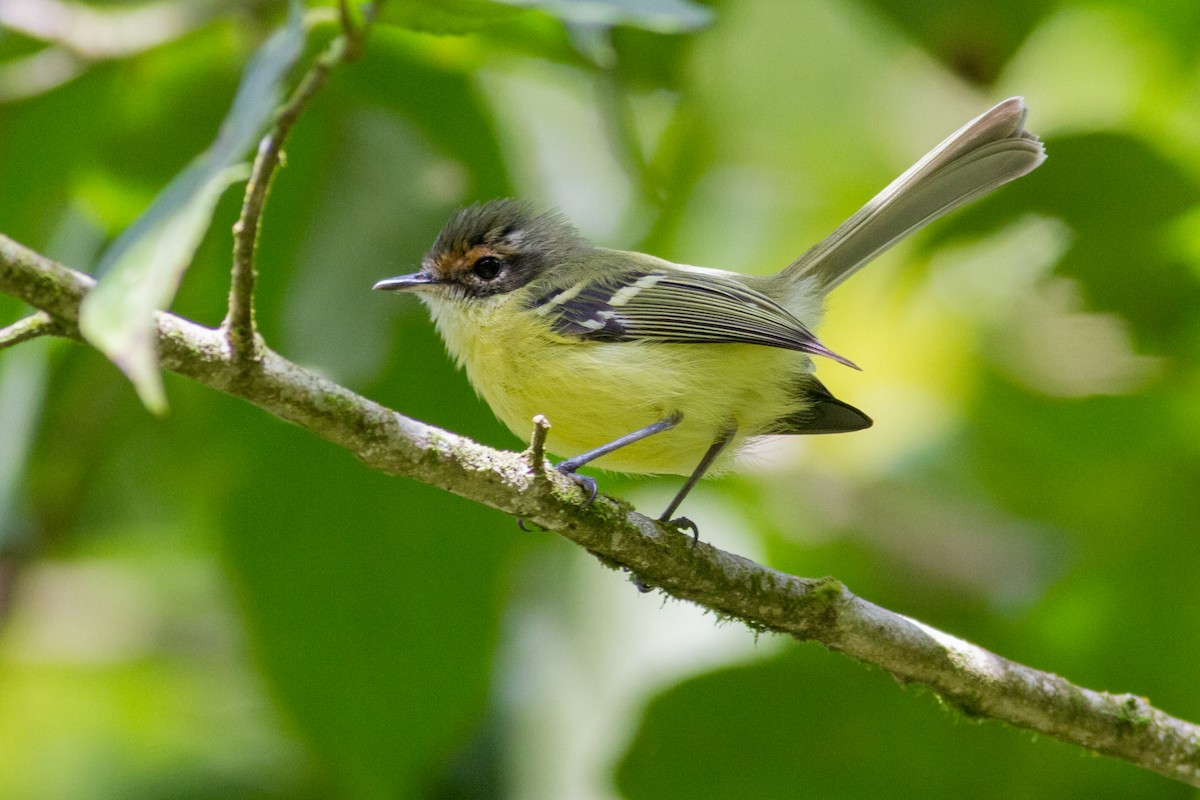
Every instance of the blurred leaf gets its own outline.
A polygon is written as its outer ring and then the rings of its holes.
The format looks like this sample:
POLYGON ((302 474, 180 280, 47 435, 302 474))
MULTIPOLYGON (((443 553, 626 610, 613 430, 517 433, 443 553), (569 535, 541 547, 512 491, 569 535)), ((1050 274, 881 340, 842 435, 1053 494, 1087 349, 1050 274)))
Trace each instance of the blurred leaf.
MULTIPOLYGON (((466 64, 446 64, 442 59, 420 47, 421 36, 393 29, 372 39, 372 47, 344 72, 345 79, 356 93, 354 100, 387 109, 402 116, 424 136, 435 149, 461 163, 470 175, 466 196, 457 199, 461 202, 471 197, 488 198, 503 196, 513 190, 508 172, 511 168, 505 157, 500 134, 488 96, 483 92, 466 64)), ((429 240, 420 242, 421 252, 432 242, 432 230, 423 236, 429 240)))
MULTIPOLYGON (((28 522, 23 519, 29 499, 28 468, 33 442, 38 436, 42 417, 48 405, 45 389, 60 345, 44 340, 25 344, 0 361, 0 429, 7 434, 0 438, 0 553, 7 555, 30 543, 22 539, 30 533, 28 522)), ((70 208, 60 217, 53 237, 44 252, 49 257, 62 263, 86 265, 92 263, 103 240, 102 234, 75 208, 70 208)), ((3 313, 9 305, 20 306, 24 314, 28 309, 5 295, 0 301, 0 321, 5 319, 3 313)))
POLYGON ((1200 4, 1187 0, 1144 0, 1135 4, 1124 0, 1105 0, 1095 5, 1102 9, 1110 9, 1124 16, 1128 27, 1141 26, 1150 23, 1162 37, 1163 43, 1173 46, 1182 57, 1190 61, 1194 59, 1200 46, 1200 36, 1196 35, 1200 27, 1200 4))
POLYGON ((639 89, 654 89, 663 88, 677 90, 687 82, 688 57, 692 51, 694 40, 689 37, 665 35, 636 28, 624 27, 613 32, 613 44, 617 54, 616 70, 623 86, 639 89))
POLYGON ((1006 3, 985 3, 967 4, 949 0, 936 0, 915 4, 899 0, 869 0, 871 5, 898 24, 908 36, 922 45, 924 49, 938 57, 957 74, 977 84, 987 85, 993 82, 1004 65, 1028 35, 1046 15, 1059 5, 1055 0, 1016 0, 1006 3))
POLYGON ((521 15, 521 10, 508 7, 492 0, 393 0, 382 5, 379 19, 381 23, 398 25, 412 30, 441 35, 453 35, 473 33, 494 24, 508 22, 521 15))
POLYGON ((969 207, 935 227, 924 241, 930 245, 964 233, 974 234, 993 229, 1004 220, 1036 211, 1062 219, 1076 234, 1057 271, 1080 279, 1094 308, 1119 313, 1133 325, 1140 341, 1173 353, 1181 346, 1180 333, 1200 318, 1200 280, 1169 243, 1173 222, 1200 203, 1200 187, 1189 172, 1141 139, 1111 132, 1058 137, 1047 143, 1048 159, 1044 165, 1018 182, 969 207))
POLYGON ((166 401, 158 368, 154 319, 154 312, 169 303, 182 275, 208 227, 217 200, 229 185, 248 176, 244 168, 234 166, 212 174, 206 169, 190 169, 174 182, 130 231, 132 235, 118 239, 101 263, 112 268, 80 307, 80 329, 84 336, 107 355, 127 375, 147 408, 156 413, 166 412, 166 401))
POLYGON ((944 710, 921 688, 902 689, 885 673, 856 668, 844 658, 810 645, 795 645, 768 662, 713 673, 683 683, 654 699, 615 776, 624 798, 754 800, 817 797, 856 798, 898 797, 1007 799, 1014 797, 1164 798, 1185 797, 1185 789, 1146 771, 1109 759, 1082 759, 1077 749, 994 723, 969 725, 957 713, 944 710))
POLYGON ((302 5, 291 0, 288 23, 262 46, 248 66, 230 111, 211 147, 164 189, 151 207, 111 245, 97 268, 100 282, 81 307, 80 328, 85 337, 108 356, 129 377, 146 407, 157 413, 165 412, 166 402, 157 363, 154 314, 157 310, 169 306, 180 281, 211 221, 212 213, 221 194, 244 170, 233 166, 252 145, 273 114, 285 76, 303 48, 302 5))
POLYGON ((23 480, 26 464, 42 410, 49 363, 48 341, 28 343, 0 362, 0 429, 7 432, 0 440, 0 554, 9 555, 20 545, 28 532, 20 517, 20 505, 24 500, 23 480))
MULTIPOLYGON (((1046 520, 1073 538, 1077 558, 1023 627, 1028 638, 1020 647, 1034 646, 1055 670, 1086 685, 1098 684, 1150 696, 1161 707, 1190 720, 1200 714, 1192 673, 1180 666, 1200 660, 1200 638, 1177 633, 1200 629, 1200 605, 1194 588, 1200 579, 1200 508, 1195 501, 1195 488, 1200 477, 1200 450, 1187 444, 1195 427, 1196 390, 1170 381, 1145 394, 1063 401, 1023 390, 993 374, 984 374, 972 411, 973 426, 965 432, 963 457, 992 496, 1015 512, 1046 520), (1131 639, 1145 645, 1130 649, 1131 639)), ((1020 650, 1005 652, 1022 661, 1020 650)))
POLYGON ((712 10, 689 0, 497 0, 516 7, 541 9, 569 24, 606 27, 629 26, 661 33, 680 33, 697 30, 710 24, 713 18, 712 10))
POLYGON ((507 551, 520 540, 509 518, 433 488, 371 472, 331 446, 248 409, 233 422, 244 443, 238 491, 229 501, 226 544, 261 661, 281 700, 341 789, 338 797, 416 797, 482 718, 491 679, 491 659, 499 628, 507 551))
POLYGON ((630 26, 663 33, 678 33, 696 30, 709 24, 713 18, 710 10, 689 0, 400 0, 383 6, 380 20, 427 32, 443 34, 460 34, 473 32, 498 22, 507 22, 523 10, 540 10, 568 24, 605 27, 630 26))

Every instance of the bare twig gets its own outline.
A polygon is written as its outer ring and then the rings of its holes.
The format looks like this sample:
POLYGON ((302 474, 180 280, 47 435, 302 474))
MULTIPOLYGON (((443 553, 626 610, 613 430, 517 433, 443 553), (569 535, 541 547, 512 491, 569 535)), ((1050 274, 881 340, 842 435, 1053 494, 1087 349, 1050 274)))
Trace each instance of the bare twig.
POLYGON ((361 25, 356 20, 351 4, 351 0, 338 0, 338 18, 347 42, 347 51, 344 59, 351 61, 356 60, 361 54, 362 45, 365 35, 365 28, 373 17, 373 6, 369 11, 369 15, 365 16, 361 25))
POLYGON ((39 311, 31 315, 0 329, 0 349, 14 346, 28 340, 47 335, 54 335, 60 332, 60 327, 49 314, 43 311, 39 311))
MULTIPOLYGON (((577 506, 575 483, 551 470, 535 481, 525 454, 497 451, 398 414, 294 364, 264 347, 253 367, 236 361, 224 335, 167 313, 158 314, 158 342, 164 366, 218 390, 237 396, 344 448, 376 470, 425 482, 531 521, 552 530, 675 597, 695 603, 754 627, 813 641, 889 671, 903 681, 923 684, 972 716, 997 719, 1133 763, 1194 786, 1200 786, 1200 726, 1168 715, 1133 694, 1112 695, 1077 686, 1058 676, 1024 666, 857 597, 836 580, 793 577, 665 529, 620 501, 602 496, 585 509, 577 506)), ((0 236, 0 289, 62 320, 66 334, 78 336, 70 327, 93 281, 0 236)))
POLYGON ((546 470, 546 459, 545 444, 551 425, 548 419, 543 414, 537 414, 532 418, 533 428, 529 446, 526 452, 529 465, 535 476, 544 475, 546 470))
POLYGON ((246 188, 241 212, 233 227, 234 242, 228 311, 222 327, 237 360, 252 360, 258 356, 261 346, 257 339, 254 315, 255 254, 264 210, 274 176, 282 160, 284 144, 297 121, 314 97, 326 84, 331 73, 337 66, 356 57, 361 49, 361 41, 366 33, 370 18, 361 26, 355 27, 344 5, 341 14, 343 32, 332 40, 323 53, 316 58, 287 101, 277 112, 272 127, 261 140, 246 188))

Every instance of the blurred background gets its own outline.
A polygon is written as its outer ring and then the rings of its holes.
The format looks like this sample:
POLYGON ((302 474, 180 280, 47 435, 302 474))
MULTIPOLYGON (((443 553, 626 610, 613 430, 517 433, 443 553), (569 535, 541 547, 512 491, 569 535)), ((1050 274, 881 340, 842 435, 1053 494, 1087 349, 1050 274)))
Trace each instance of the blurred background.
MULTIPOLYGON (((420 304, 368 291, 374 280, 412 270, 454 207, 510 195, 562 210, 599 244, 647 250, 676 261, 748 272, 778 271, 949 133, 1002 98, 1023 94, 1050 156, 1042 168, 899 245, 834 293, 821 339, 863 367, 862 373, 823 361, 818 374, 836 395, 870 413, 876 427, 854 435, 765 441, 733 476, 704 483, 687 504, 708 542, 800 575, 835 575, 862 597, 1093 689, 1132 692, 1185 719, 1200 718, 1200 5, 1188 0, 1024 0, 975 4, 886 0, 540 3, 548 12, 471 0, 393 0, 357 62, 339 70, 294 131, 264 219, 258 316, 268 342, 280 352, 404 413, 504 448, 521 448, 452 368, 420 304)), ((634 585, 551 533, 522 533, 508 517, 416 483, 372 473, 345 453, 248 405, 168 375, 169 416, 153 418, 109 361, 76 343, 37 340, 0 353, 0 798, 503 798, 1196 797, 1195 791, 1142 770, 992 722, 977 724, 918 688, 813 645, 760 635, 634 585)), ((284 18, 282 3, 174 0, 101 4, 0 0, 0 232, 84 271, 103 249, 214 136, 251 53, 284 18)), ((238 188, 227 191, 173 310, 212 326, 223 316, 238 188)), ((679 480, 601 476, 603 489, 655 510, 677 490, 679 480)), ((306 62, 337 30, 314 8, 306 62)), ((25 312, 0 296, 0 325, 25 312)))

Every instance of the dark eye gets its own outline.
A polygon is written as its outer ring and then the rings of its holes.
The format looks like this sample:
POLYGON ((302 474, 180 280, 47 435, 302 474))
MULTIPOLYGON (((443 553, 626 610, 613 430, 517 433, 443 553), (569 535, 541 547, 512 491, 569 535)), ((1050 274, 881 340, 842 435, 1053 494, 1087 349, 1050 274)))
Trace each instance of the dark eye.
POLYGON ((503 263, 500 259, 494 256, 481 256, 474 264, 472 268, 473 274, 482 280, 489 281, 495 279, 502 269, 503 263))

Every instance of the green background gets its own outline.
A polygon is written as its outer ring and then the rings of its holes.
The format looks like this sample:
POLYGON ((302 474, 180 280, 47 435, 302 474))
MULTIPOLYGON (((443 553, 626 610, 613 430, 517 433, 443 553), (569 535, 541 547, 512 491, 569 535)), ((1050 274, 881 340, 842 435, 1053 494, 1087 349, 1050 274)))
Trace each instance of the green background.
MULTIPOLYGON (((600 3, 613 27, 580 24, 569 2, 549 14, 462 0, 446 4, 393 1, 358 62, 339 69, 294 130, 261 232, 258 320, 278 351, 406 414, 504 448, 520 447, 453 369, 419 304, 367 291, 378 278, 411 271, 453 208, 510 194, 562 209, 598 244, 643 249, 676 261, 757 273, 779 270, 956 127, 1006 96, 1023 94, 1050 156, 1041 169, 915 236, 836 291, 820 337, 864 370, 818 365, 831 391, 874 416, 875 428, 849 436, 767 442, 733 476, 704 484, 687 505, 707 541, 799 575, 835 575, 867 599, 1093 689, 1132 692, 1185 719, 1200 719, 1200 12, 1193 1, 938 3, 732 0, 703 9, 676 1, 600 3)), ((1194 791, 1145 771, 942 707, 933 695, 819 648, 754 634, 634 586, 551 533, 521 533, 510 518, 424 486, 372 473, 345 453, 242 403, 168 375, 169 416, 151 417, 113 365, 81 345, 40 340, 0 353, 0 798, 420 798, 1195 797, 1194 791)), ((0 232, 83 270, 214 137, 251 53, 284 17, 282 4, 218 4, 183 37, 115 58, 81 61, 60 85, 37 86, 34 56, 67 45, 0 28, 0 232)), ((205 325, 223 317, 238 189, 227 192, 172 308, 205 325)), ((601 487, 653 511, 674 492, 678 481, 605 476, 601 487)), ((303 66, 335 32, 327 22, 313 27, 303 66)), ((24 312, 0 297, 0 324, 24 312)))

